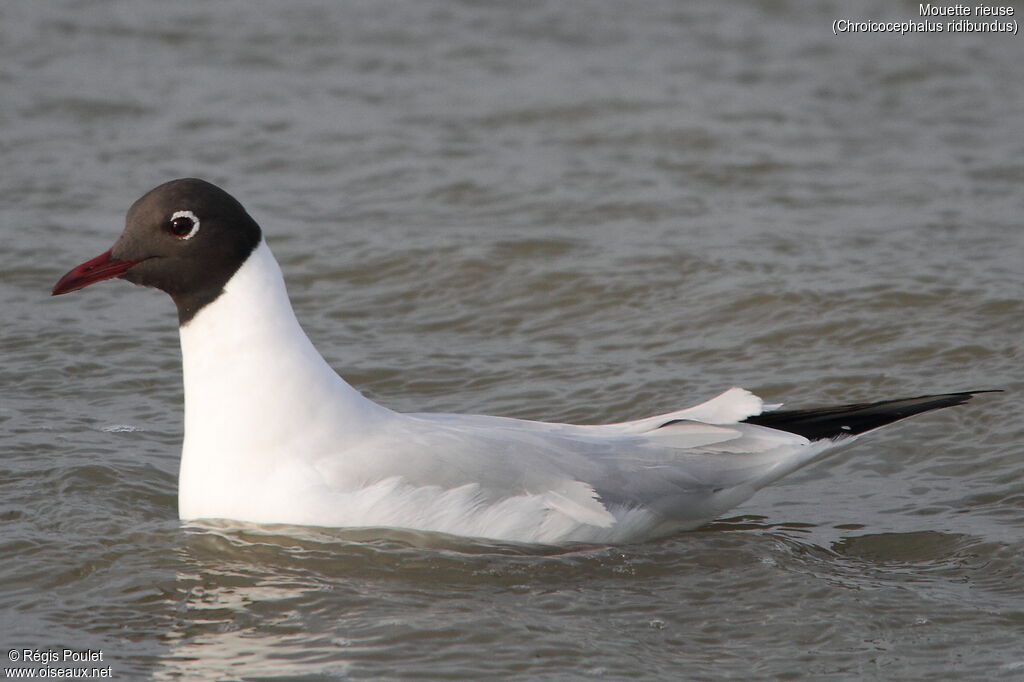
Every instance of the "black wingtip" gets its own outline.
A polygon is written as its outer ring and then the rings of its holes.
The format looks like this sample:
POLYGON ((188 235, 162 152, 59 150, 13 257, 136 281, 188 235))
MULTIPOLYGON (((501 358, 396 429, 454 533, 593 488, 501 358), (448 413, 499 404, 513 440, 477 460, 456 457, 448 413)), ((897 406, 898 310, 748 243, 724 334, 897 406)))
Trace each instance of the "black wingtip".
POLYGON ((812 409, 771 411, 745 419, 746 423, 755 424, 804 436, 810 440, 836 439, 857 435, 915 415, 934 410, 964 404, 976 394, 1001 392, 1001 389, 989 389, 930 395, 871 403, 862 403, 812 409))

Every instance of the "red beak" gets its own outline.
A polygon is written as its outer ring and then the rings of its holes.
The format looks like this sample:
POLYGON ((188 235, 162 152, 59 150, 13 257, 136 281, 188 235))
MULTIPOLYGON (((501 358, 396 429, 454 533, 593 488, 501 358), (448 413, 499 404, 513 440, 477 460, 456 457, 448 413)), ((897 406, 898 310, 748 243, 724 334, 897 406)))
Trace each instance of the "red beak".
POLYGON ((142 260, 120 260, 112 258, 110 250, 74 268, 67 273, 57 282, 52 291, 52 295, 59 295, 78 290, 94 283, 119 276, 142 260))

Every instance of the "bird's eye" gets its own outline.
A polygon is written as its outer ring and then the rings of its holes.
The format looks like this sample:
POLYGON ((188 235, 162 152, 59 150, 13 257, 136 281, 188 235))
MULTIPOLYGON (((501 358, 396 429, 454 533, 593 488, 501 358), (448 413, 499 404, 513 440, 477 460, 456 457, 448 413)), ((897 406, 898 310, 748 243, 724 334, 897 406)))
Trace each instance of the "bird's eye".
POLYGON ((168 230, 171 235, 179 239, 184 240, 191 239, 198 231, 200 226, 200 222, 196 215, 190 211, 185 210, 175 212, 171 217, 168 226, 168 230))

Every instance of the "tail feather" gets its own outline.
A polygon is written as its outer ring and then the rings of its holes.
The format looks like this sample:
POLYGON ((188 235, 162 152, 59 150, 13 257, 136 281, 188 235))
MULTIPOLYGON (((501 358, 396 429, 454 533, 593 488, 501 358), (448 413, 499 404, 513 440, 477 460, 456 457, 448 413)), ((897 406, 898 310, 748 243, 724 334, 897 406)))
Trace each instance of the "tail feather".
POLYGON ((840 438, 857 435, 924 412, 963 404, 977 393, 1000 392, 991 390, 979 390, 926 396, 869 403, 862 403, 831 407, 791 410, 770 411, 747 418, 744 422, 801 435, 812 441, 840 438))

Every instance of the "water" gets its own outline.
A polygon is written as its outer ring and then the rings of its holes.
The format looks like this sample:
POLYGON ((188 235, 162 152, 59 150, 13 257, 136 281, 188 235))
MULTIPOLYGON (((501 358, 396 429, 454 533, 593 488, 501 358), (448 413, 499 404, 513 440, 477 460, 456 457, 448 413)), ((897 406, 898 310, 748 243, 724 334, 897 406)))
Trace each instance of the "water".
POLYGON ((1024 305, 1021 39, 1004 35, 831 35, 833 19, 916 20, 915 3, 722 3, 700 8, 674 3, 297 2, 136 3, 107 0, 9 0, 0 7, 0 124, 5 170, 0 177, 0 232, 4 245, 0 483, 0 649, 99 649, 116 679, 902 679, 1019 679, 1024 673, 1024 491, 1019 408, 1024 305), (493 413, 538 419, 601 422, 666 412, 738 384, 793 406, 991 387, 1008 390, 871 435, 847 453, 790 477, 707 528, 657 542, 619 547, 524 548, 410 533, 223 526, 181 527, 176 519, 176 474, 181 434, 180 362, 172 304, 162 294, 113 282, 55 300, 47 292, 63 271, 110 246, 129 203, 155 184, 183 175, 205 176, 238 196, 263 225, 286 273, 298 315, 327 359, 366 394, 396 409, 493 413))

